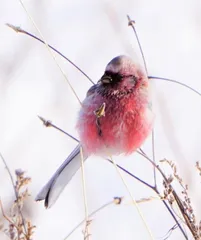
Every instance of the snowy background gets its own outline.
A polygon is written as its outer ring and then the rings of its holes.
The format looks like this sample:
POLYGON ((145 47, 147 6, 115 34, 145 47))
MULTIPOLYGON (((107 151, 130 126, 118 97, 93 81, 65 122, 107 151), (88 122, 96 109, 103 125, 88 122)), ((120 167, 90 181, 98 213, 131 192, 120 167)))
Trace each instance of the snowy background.
MULTIPOLYGON (((34 239, 63 239, 84 217, 84 206, 81 179, 81 170, 77 173, 53 207, 47 211, 42 203, 35 203, 33 199, 41 188, 71 151, 76 144, 73 140, 52 128, 45 128, 36 116, 43 116, 73 135, 78 137, 74 127, 79 108, 79 104, 44 45, 22 34, 17 34, 3 24, 8 22, 38 35, 36 31, 18 0, 0 0, 0 150, 9 165, 12 172, 16 169, 20 168, 27 171, 27 175, 33 179, 30 188, 33 197, 29 202, 29 214, 32 221, 37 227, 34 239)), ((126 54, 142 64, 141 57, 132 29, 128 27, 126 15, 129 14, 136 22, 136 26, 146 59, 149 75, 169 77, 190 85, 200 91, 201 59, 201 2, 197 0, 189 1, 185 0, 171 1, 148 0, 102 1, 60 0, 56 1, 44 0, 36 1, 26 0, 24 3, 39 28, 49 43, 54 46, 78 65, 96 82, 101 76, 107 63, 114 57, 121 54, 126 54)), ((153 104, 156 116, 155 129, 155 136, 156 156, 157 160, 165 158, 175 161, 184 180, 188 183, 198 218, 201 219, 200 212, 200 178, 195 169, 195 162, 200 160, 201 150, 201 101, 199 96, 180 86, 157 80, 153 80, 153 104)), ((89 213, 116 196, 125 196, 125 204, 118 206, 112 205, 95 216, 90 226, 91 239, 101 240, 105 239, 149 239, 147 232, 117 172, 113 166, 99 158, 91 157, 85 165, 89 213)), ((148 203, 139 204, 142 211, 155 239, 163 239, 168 230, 173 226, 174 222, 161 202, 156 200, 148 203)), ((144 159, 137 154, 127 157, 115 157, 117 162, 146 181, 153 183, 152 168, 144 159)), ((87 79, 67 62, 58 56, 58 61, 82 101, 85 96, 86 92, 91 85, 87 79)), ((12 187, 4 166, 0 161, 0 197, 6 207, 13 198, 12 187)), ((135 198, 154 196, 153 192, 124 174, 126 180, 135 198)), ((69 239, 83 239, 83 225, 69 239)), ((142 148, 151 156, 151 138, 149 138, 142 148)), ((169 239, 184 239, 179 230, 175 230, 169 239)))

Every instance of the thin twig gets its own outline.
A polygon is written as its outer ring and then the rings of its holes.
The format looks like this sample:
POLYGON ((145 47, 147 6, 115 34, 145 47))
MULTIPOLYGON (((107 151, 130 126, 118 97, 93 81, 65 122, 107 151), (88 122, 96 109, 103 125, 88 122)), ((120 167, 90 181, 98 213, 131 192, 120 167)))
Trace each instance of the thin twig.
POLYGON ((129 15, 127 15, 128 21, 128 26, 131 26, 134 32, 135 36, 137 40, 138 45, 141 53, 144 65, 145 70, 146 72, 149 79, 156 79, 163 80, 175 83, 185 87, 189 89, 197 94, 201 96, 201 93, 193 88, 185 84, 178 81, 166 78, 161 77, 149 76, 148 76, 148 72, 145 58, 142 48, 137 32, 135 26, 135 21, 131 19, 129 15))
MULTIPOLYGON (((58 50, 54 47, 48 44, 47 44, 49 48, 50 48, 66 60, 79 71, 93 84, 95 84, 91 78, 79 67, 77 65, 64 55, 58 50)), ((183 86, 187 88, 192 91, 201 96, 201 93, 188 85, 175 80, 161 77, 152 76, 148 76, 149 79, 154 79, 163 80, 175 83, 183 86)), ((44 44, 45 44, 45 42, 39 38, 25 30, 21 28, 8 23, 6 25, 12 29, 16 32, 19 33, 23 33, 39 41, 44 44)))
POLYGON ((3 162, 8 173, 13 187, 15 196, 16 196, 16 200, 18 198, 18 194, 16 190, 14 180, 10 170, 7 163, 6 162, 6 161, 1 153, 0 152, 0 156, 3 162))
POLYGON ((162 80, 170 82, 175 83, 184 87, 192 91, 200 96, 201 96, 201 93, 190 86, 184 83, 180 82, 179 81, 167 78, 159 77, 152 76, 148 76, 149 79, 153 79, 162 80))
MULTIPOLYGON (((128 26, 131 26, 133 30, 134 34, 138 44, 140 51, 143 61, 145 70, 146 72, 147 77, 148 75, 148 71, 146 62, 143 50, 142 49, 141 43, 138 36, 135 26, 135 21, 131 19, 129 15, 127 15, 128 21, 128 26)), ((152 149, 153 161, 156 162, 155 159, 155 152, 154 135, 154 128, 152 131, 152 149)), ((155 188, 156 186, 156 169, 157 168, 153 167, 154 183, 155 188)))
POLYGON ((79 142, 79 140, 74 137, 73 136, 62 129, 53 124, 51 121, 47 120, 44 118, 40 116, 37 117, 43 122, 43 123, 45 127, 52 127, 68 136, 69 137, 77 142, 79 142))
MULTIPOLYGON (((160 196, 160 192, 158 190, 156 186, 152 186, 139 178, 125 169, 123 168, 119 165, 116 166, 119 168, 135 179, 137 180, 148 187, 149 188, 153 190, 158 196, 160 196)), ((188 238, 185 232, 181 226, 179 222, 175 216, 173 212, 164 199, 161 199, 163 203, 167 209, 168 211, 171 215, 181 231, 185 238, 185 239, 189 239, 188 238)), ((110 163, 112 161, 108 159, 107 159, 110 163)))
POLYGON ((173 228, 172 226, 165 235, 163 240, 167 240, 171 235, 172 233, 178 226, 175 224, 174 226, 173 224, 173 228), (166 237, 165 238, 165 236, 166 236, 166 237))
MULTIPOLYGON (((109 206, 109 205, 114 204, 118 205, 121 204, 123 198, 121 197, 114 197, 114 199, 103 205, 91 213, 89 214, 89 218, 90 218, 96 214, 100 211, 104 209, 109 206)), ((78 228, 85 222, 85 218, 84 220, 82 220, 79 224, 75 226, 71 232, 62 240, 64 240, 68 239, 76 230, 78 228)))
POLYGON ((182 189, 183 200, 180 200, 180 197, 177 201, 177 206, 178 206, 183 217, 185 221, 185 223, 190 229, 190 230, 195 238, 196 239, 200 239, 199 226, 199 225, 196 221, 195 215, 191 203, 188 193, 188 186, 186 185, 184 185, 184 183, 182 179, 179 175, 177 171, 177 168, 174 162, 170 160, 165 159, 160 161, 161 162, 169 163, 168 164, 171 168, 172 169, 174 178, 177 180, 180 185, 182 189), (182 207, 180 207, 180 205, 181 203, 182 207))
POLYGON ((134 32, 135 38, 136 36, 137 41, 142 57, 144 65, 145 70, 147 75, 148 75, 148 71, 146 63, 144 54, 142 48, 137 32, 134 25, 135 23, 135 22, 133 19, 132 21, 129 15, 127 15, 128 21, 128 26, 131 26, 134 32))
POLYGON ((86 184, 85 178, 84 163, 83 151, 82 147, 80 147, 80 151, 81 159, 80 157, 81 162, 81 166, 82 178, 82 183, 83 193, 84 201, 85 217, 85 225, 84 236, 84 240, 89 240, 90 233, 89 232, 89 224, 92 222, 89 220, 88 207, 87 199, 86 184))
MULTIPOLYGON (((155 152, 155 141, 154 128, 152 131, 152 153, 153 161, 156 165, 155 152)), ((156 169, 153 165, 154 182, 154 186, 156 187, 157 186, 156 177, 156 169)))
POLYGON ((22 0, 18 0, 20 3, 22 7, 26 13, 30 21, 33 25, 39 34, 45 45, 48 51, 55 62, 56 64, 63 76, 70 88, 73 93, 80 104, 82 107, 82 104, 77 94, 67 77, 65 73, 56 59, 56 56, 52 53, 50 48, 49 47, 47 42, 44 37, 42 33, 36 24, 33 18, 25 6, 22 0))
MULTIPOLYGON (((151 189, 154 190, 154 186, 151 185, 138 177, 127 170, 119 165, 120 164, 116 164, 119 169, 120 169, 129 175, 133 178, 134 178, 138 181, 146 186, 151 189)), ((112 164, 114 163, 109 159, 104 159, 106 160, 112 164)))
POLYGON ((150 237, 150 239, 154 239, 153 235, 145 220, 145 219, 141 211, 136 202, 135 197, 134 199, 133 195, 130 190, 125 180, 118 167, 116 163, 112 157, 110 155, 111 160, 117 171, 117 172, 119 175, 126 189, 130 196, 130 198, 131 198, 134 205, 135 206, 138 213, 148 233, 150 237))
MULTIPOLYGON (((185 212, 184 207, 181 201, 176 192, 171 185, 170 185, 172 189, 172 193, 176 202, 177 202, 179 208, 187 224, 187 225, 191 232, 194 237, 194 233, 195 234, 189 221, 188 217, 185 212)), ((168 184, 168 180, 166 176, 163 172, 159 166, 160 165, 156 165, 142 150, 141 151, 137 151, 140 155, 144 156, 159 172, 162 176, 165 182, 168 184)), ((185 233, 184 237, 185 235, 186 239, 188 239, 185 233)), ((183 228, 179 225, 180 227, 178 228, 182 229, 183 228)), ((184 234, 184 231, 181 232, 184 234)))
MULTIPOLYGON (((169 212, 176 223, 181 232, 186 240, 188 240, 188 237, 181 225, 178 220, 174 214, 172 210, 169 206, 167 202, 164 200, 162 200, 163 204, 164 204, 168 211, 169 212)), ((160 194, 158 190, 156 188, 155 191, 156 193, 160 194)))
POLYGON ((15 196, 17 205, 18 211, 22 219, 23 227, 26 234, 27 234, 26 226, 24 217, 21 210, 18 200, 18 193, 15 186, 14 180, 11 173, 10 168, 9 168, 7 163, 2 154, 0 152, 0 157, 2 160, 9 175, 11 181, 15 196))
MULTIPOLYGON (((65 59, 66 60, 79 71, 93 84, 94 84, 93 80, 79 67, 73 62, 58 50, 54 47, 49 44, 47 44, 49 48, 50 48, 55 52, 65 59)), ((8 23, 5 24, 16 32, 18 33, 22 33, 28 35, 28 36, 33 38, 42 43, 45 44, 45 42, 36 36, 21 28, 8 23)))
MULTIPOLYGON (((120 205, 122 203, 123 197, 114 197, 114 199, 103 205, 89 214, 89 218, 93 217, 96 214, 107 207, 113 204, 118 205, 120 205)), ((67 240, 81 225, 85 222, 85 219, 83 219, 80 223, 75 226, 71 231, 63 240, 67 240)), ((151 200, 153 199, 148 198, 144 198, 142 199, 136 200, 136 204, 137 202, 138 204, 146 202, 151 200)))

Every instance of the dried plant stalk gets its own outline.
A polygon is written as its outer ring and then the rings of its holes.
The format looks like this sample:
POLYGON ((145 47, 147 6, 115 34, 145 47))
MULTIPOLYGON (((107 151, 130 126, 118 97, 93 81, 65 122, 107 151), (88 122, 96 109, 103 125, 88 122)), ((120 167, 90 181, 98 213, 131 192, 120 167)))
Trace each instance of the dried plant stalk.
POLYGON ((16 180, 13 186, 16 194, 16 198, 11 206, 9 210, 9 213, 5 213, 3 205, 1 199, 0 202, 0 206, 4 221, 4 224, 1 225, 0 230, 1 231, 2 231, 8 236, 10 240, 32 240, 35 227, 31 222, 31 221, 25 218, 22 213, 22 210, 25 202, 30 195, 28 189, 28 184, 30 183, 31 179, 31 178, 25 176, 25 173, 21 170, 16 170, 15 172, 16 180))

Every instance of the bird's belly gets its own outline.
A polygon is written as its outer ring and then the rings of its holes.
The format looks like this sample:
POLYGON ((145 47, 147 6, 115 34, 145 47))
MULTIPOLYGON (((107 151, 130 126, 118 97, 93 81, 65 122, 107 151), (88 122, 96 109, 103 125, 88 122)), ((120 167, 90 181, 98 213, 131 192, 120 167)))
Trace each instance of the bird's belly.
POLYGON ((101 106, 99 105, 91 105, 81 111, 77 126, 80 137, 80 140, 85 150, 88 154, 105 155, 115 155, 123 153, 128 154, 136 150, 144 141, 148 135, 152 127, 151 111, 144 105, 139 108, 141 110, 137 110, 134 108, 127 108, 120 106, 112 105, 114 106, 107 107, 107 102, 106 104, 105 116, 97 117, 94 112, 96 110, 101 106))

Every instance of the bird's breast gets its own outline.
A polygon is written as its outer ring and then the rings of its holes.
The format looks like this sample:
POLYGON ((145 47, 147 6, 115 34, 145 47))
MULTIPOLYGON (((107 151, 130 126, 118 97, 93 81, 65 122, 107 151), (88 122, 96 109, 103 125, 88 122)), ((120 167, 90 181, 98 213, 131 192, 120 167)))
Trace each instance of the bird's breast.
POLYGON ((99 95, 91 95, 84 102, 78 118, 77 127, 81 142, 85 150, 88 154, 109 155, 124 153, 130 153, 136 150, 143 142, 149 133, 152 125, 152 121, 149 115, 151 112, 148 106, 146 99, 140 99, 134 96, 129 96, 119 99, 115 98, 105 98, 99 95))

